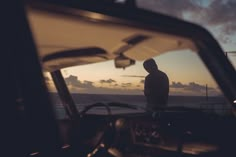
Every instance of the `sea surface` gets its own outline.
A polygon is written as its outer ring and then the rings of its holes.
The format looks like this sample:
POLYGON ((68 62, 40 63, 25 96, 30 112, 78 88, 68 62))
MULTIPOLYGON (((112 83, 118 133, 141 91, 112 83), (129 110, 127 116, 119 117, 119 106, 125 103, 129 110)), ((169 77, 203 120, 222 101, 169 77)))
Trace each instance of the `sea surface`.
MULTIPOLYGON (((209 97, 207 98, 203 96, 169 96, 168 105, 168 106, 172 107, 177 106, 200 109, 206 112, 213 112, 219 114, 228 114, 231 112, 231 108, 227 101, 223 96, 219 96, 209 97)), ((145 96, 141 95, 115 95, 103 94, 105 95, 99 94, 76 94, 72 94, 75 103, 78 110, 81 111, 85 106, 100 102, 101 103, 103 103, 116 102, 129 104, 137 106, 141 108, 145 108, 146 104, 146 101, 145 96)), ((62 103, 57 93, 50 93, 50 95, 52 102, 53 102, 55 111, 58 118, 66 118, 66 116, 64 108, 62 103)), ((117 108, 112 108, 112 113, 116 112, 117 111, 126 113, 128 112, 132 113, 132 110, 124 108, 119 108, 115 107, 117 108)), ((104 114, 107 112, 102 108, 96 108, 94 109, 93 109, 92 113, 97 113, 104 114)))

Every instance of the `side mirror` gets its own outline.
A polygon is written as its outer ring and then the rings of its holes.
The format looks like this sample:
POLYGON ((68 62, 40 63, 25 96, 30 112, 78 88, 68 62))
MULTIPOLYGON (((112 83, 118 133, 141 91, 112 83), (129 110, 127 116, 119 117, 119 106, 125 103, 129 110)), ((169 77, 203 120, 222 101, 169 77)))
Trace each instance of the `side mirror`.
POLYGON ((119 57, 115 58, 114 63, 115 63, 115 67, 117 68, 121 68, 125 69, 125 68, 135 64, 135 60, 133 60, 123 56, 117 56, 119 57))

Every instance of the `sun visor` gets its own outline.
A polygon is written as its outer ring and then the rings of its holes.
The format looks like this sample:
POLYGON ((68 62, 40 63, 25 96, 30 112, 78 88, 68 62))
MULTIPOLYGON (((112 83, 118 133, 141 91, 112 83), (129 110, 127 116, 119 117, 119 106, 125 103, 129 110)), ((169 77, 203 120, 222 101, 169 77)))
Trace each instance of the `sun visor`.
POLYGON ((96 56, 90 57, 92 56, 88 57, 83 56, 85 57, 73 58, 65 58, 57 59, 49 61, 43 63, 43 69, 46 71, 50 72, 58 70, 63 68, 79 65, 84 65, 100 62, 106 61, 107 60, 102 57, 96 56))
POLYGON ((56 52, 50 54, 45 56, 46 57, 41 58, 42 65, 44 70, 50 72, 64 68, 79 65, 85 65, 99 62, 106 61, 108 60, 109 56, 105 50, 97 47, 86 47, 88 48, 84 48, 68 50, 56 52))
POLYGON ((122 53, 125 56, 131 59, 136 60, 142 61, 143 60, 154 57, 155 56, 160 55, 167 52, 172 51, 180 50, 184 50, 188 49, 189 50, 196 51, 195 45, 192 42, 185 39, 172 38, 168 38, 163 36, 164 37, 154 37, 144 40, 138 44, 131 47, 126 51, 122 53))

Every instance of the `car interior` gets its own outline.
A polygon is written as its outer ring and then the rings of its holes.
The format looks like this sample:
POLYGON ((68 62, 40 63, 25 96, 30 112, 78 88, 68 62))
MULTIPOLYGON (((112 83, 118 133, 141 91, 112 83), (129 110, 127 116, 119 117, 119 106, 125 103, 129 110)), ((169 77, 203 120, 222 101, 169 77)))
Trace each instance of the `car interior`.
POLYGON ((15 0, 13 4, 7 1, 3 7, 8 20, 3 22, 2 48, 3 54, 3 73, 6 77, 2 77, 3 84, 2 109, 3 113, 2 140, 4 144, 2 155, 12 156, 43 157, 50 156, 73 157, 77 156, 84 157, 101 156, 118 157, 150 157, 154 156, 167 157, 183 156, 192 157, 235 156, 234 146, 236 142, 236 121, 235 117, 236 83, 235 69, 214 37, 204 27, 165 15, 141 9, 131 5, 121 4, 105 0, 100 1, 90 0, 85 1, 75 0, 32 0, 20 1, 15 0), (156 61, 159 69, 167 73, 170 87, 168 105, 153 111, 146 108, 147 103, 143 91, 147 73, 143 67, 143 62, 151 57, 156 61))

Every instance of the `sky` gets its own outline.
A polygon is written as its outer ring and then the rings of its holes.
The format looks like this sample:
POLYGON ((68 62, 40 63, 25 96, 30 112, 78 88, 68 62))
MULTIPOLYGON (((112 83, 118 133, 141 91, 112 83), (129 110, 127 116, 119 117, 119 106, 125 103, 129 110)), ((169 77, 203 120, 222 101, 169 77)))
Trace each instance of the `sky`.
MULTIPOLYGON (((118 69, 114 68, 114 61, 108 61, 106 62, 98 63, 67 68, 62 70, 66 82, 71 92, 76 93, 82 93, 105 94, 128 94, 143 95, 144 81, 145 77, 148 73, 144 70, 143 66, 143 62, 136 62, 136 64, 125 69, 118 69)), ((201 61, 194 52, 190 53, 187 49, 185 52, 173 52, 162 55, 154 58, 158 64, 159 69, 163 71, 168 75, 170 83, 170 95, 186 95, 205 96, 205 92, 206 84, 208 84, 209 94, 211 96, 220 95, 219 90, 215 83, 201 61), (168 64, 172 58, 171 64, 168 64)), ((48 79, 48 84, 53 82, 48 79)))
POLYGON ((236 0, 137 0, 138 7, 156 12, 160 12, 169 15, 195 23, 200 25, 204 27, 209 30, 218 41, 222 47, 226 51, 236 51, 236 21, 235 23, 236 15, 236 0))
MULTIPOLYGON (((236 1, 230 0, 153 0, 137 0, 138 7, 157 12, 163 13, 201 25, 210 31, 220 44, 224 51, 236 51, 236 21, 235 23, 236 15, 236 1)), ((113 60, 108 62, 82 66, 62 70, 66 82, 71 92, 91 93, 102 94, 143 94, 143 85, 144 79, 147 73, 142 67, 142 62, 136 62, 136 65, 125 69, 115 69, 113 60)), ((173 53, 168 53, 154 58, 157 62, 160 69, 164 71, 168 74, 170 82, 171 95, 199 95, 203 96, 205 93, 206 83, 208 87, 210 95, 220 95, 219 88, 213 80, 196 55, 196 54, 189 52, 177 52, 173 53), (196 70, 195 66, 201 67, 196 70), (187 64, 189 68, 185 68, 187 64)), ((56 91, 52 86, 52 82, 49 75, 46 75, 47 83, 52 91, 56 91)), ((236 64, 236 56, 229 54, 229 58, 234 66, 236 64)))

